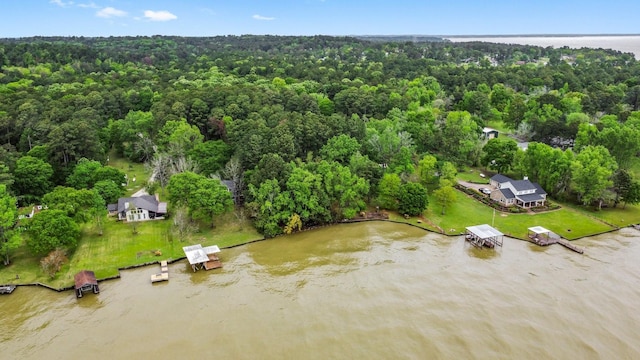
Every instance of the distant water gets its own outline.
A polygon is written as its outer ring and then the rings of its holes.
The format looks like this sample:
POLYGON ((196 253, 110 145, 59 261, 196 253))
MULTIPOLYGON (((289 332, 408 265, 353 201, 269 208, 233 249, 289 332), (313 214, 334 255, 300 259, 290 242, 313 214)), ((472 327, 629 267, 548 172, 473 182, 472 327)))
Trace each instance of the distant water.
POLYGON ((618 36, 606 36, 515 36, 493 37, 451 37, 447 39, 453 42, 467 42, 476 41, 497 43, 514 44, 530 45, 546 47, 551 46, 555 48, 566 46, 573 48, 595 48, 612 49, 627 53, 633 53, 636 59, 640 59, 640 35, 618 36))

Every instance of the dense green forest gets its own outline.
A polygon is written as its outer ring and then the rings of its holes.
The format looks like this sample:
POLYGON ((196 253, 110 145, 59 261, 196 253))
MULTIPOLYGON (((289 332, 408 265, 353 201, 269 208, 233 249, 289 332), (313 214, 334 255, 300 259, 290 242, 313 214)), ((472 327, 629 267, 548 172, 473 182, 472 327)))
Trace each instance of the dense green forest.
POLYGON ((110 154, 149 165, 156 176, 148 191, 165 193, 172 213, 215 224, 215 216, 230 209, 232 195, 266 236, 353 217, 369 205, 416 215, 427 207, 427 193, 433 192, 443 207, 452 197, 457 171, 479 166, 539 182, 552 197, 591 206, 639 202, 640 190, 634 169, 640 145, 640 65, 633 55, 610 50, 554 48, 484 43, 396 42, 339 37, 229 36, 193 38, 160 36, 93 38, 80 37, 0 39, 0 220, 1 254, 8 263, 10 251, 24 239, 16 224, 16 205, 46 204, 49 208, 34 217, 28 244, 34 253, 45 254, 60 246, 73 246, 79 237, 78 224, 103 218, 105 205, 123 195, 124 173, 105 165, 110 154), (508 130, 514 136, 483 140, 482 128, 490 124, 508 130), (235 194, 227 194, 218 179, 235 181, 235 194), (527 152, 519 149, 514 138, 530 142, 527 152), (43 232, 49 226, 60 230, 43 232))

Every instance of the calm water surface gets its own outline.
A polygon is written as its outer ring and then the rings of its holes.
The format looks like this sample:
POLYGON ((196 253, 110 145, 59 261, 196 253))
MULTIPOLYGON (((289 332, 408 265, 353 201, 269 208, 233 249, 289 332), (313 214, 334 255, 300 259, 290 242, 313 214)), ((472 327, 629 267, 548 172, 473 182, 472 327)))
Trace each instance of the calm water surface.
POLYGON ((138 359, 142 358, 315 359, 475 358, 480 359, 640 359, 640 232, 629 229, 576 242, 587 249, 583 256, 557 246, 538 248, 526 242, 508 239, 498 251, 473 249, 460 237, 448 238, 403 225, 388 223, 361 223, 336 226, 222 251, 223 270, 193 273, 184 260, 170 265, 170 282, 150 285, 149 277, 160 269, 155 266, 122 272, 122 279, 101 283, 100 295, 89 294, 77 301, 73 292, 57 293, 43 289, 20 287, 12 295, 0 297, 2 359, 138 359))
POLYGON ((640 59, 640 36, 554 36, 526 36, 518 37, 514 36, 504 37, 460 37, 448 38, 454 42, 477 41, 499 43, 515 44, 530 45, 546 47, 551 46, 555 48, 566 46, 572 48, 595 48, 612 49, 628 53, 633 53, 637 59, 640 59))

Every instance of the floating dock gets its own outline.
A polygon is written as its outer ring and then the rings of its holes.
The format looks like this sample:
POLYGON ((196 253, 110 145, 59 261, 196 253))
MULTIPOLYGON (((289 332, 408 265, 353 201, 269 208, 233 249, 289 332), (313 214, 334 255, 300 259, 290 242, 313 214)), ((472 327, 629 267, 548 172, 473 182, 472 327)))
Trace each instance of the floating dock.
POLYGON ((161 260, 160 266, 161 264, 161 271, 160 273, 152 274, 151 277, 151 281, 152 283, 164 281, 168 281, 169 279, 168 269, 168 265, 166 260, 162 261, 161 260))
POLYGON ((4 286, 0 286, 0 294, 11 294, 16 288, 16 286, 14 285, 2 285, 4 286))
POLYGON ((539 226, 528 228, 528 236, 532 242, 540 246, 548 246, 554 244, 558 244, 564 247, 580 254, 584 254, 584 249, 578 247, 572 244, 568 241, 563 239, 559 236, 551 231, 539 226))

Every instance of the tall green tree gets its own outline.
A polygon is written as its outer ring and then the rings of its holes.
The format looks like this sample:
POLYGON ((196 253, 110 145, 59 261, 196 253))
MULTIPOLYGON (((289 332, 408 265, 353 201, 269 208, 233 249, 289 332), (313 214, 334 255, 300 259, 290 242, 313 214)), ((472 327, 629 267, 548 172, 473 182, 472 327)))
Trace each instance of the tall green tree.
POLYGON ((93 160, 89 160, 85 158, 80 159, 70 175, 67 178, 67 185, 77 189, 87 189, 92 187, 94 183, 94 175, 97 169, 103 168, 100 162, 93 160))
POLYGON ((510 138, 504 137, 490 139, 484 146, 483 149, 484 154, 481 160, 482 164, 496 170, 500 173, 503 173, 507 171, 512 167, 515 155, 518 149, 516 141, 510 138))
POLYGON ((436 200, 442 209, 441 214, 444 215, 447 207, 454 203, 456 199, 456 191, 453 187, 453 184, 449 181, 445 179, 445 180, 440 181, 440 187, 434 191, 433 194, 436 200))
POLYGON ((4 265, 9 265, 11 258, 12 251, 19 247, 21 240, 14 230, 18 215, 16 204, 16 198, 12 196, 8 193, 6 185, 0 183, 0 256, 2 257, 4 265))
POLYGON ((229 211, 233 208, 233 202, 232 197, 226 186, 221 183, 219 179, 205 178, 203 177, 198 180, 193 197, 190 202, 190 209, 194 215, 209 219, 212 229, 215 225, 215 218, 216 216, 229 211))
POLYGON ((66 215, 72 218, 79 223, 84 223, 94 219, 97 212, 106 208, 105 201, 95 189, 82 189, 78 190, 73 188, 58 186, 52 191, 44 195, 43 202, 47 205, 49 209, 64 211, 66 215))
POLYGON ((14 187, 18 195, 28 202, 32 201, 36 201, 50 190, 52 186, 51 178, 53 174, 53 169, 51 165, 39 159, 29 156, 24 156, 17 160, 14 175, 15 178, 14 187))
POLYGON ((423 211, 427 209, 428 203, 428 196, 426 188, 419 184, 410 182, 402 185, 399 192, 398 199, 399 200, 398 211, 402 214, 406 214, 412 216, 416 216, 422 214, 423 211))
POLYGON ((573 190, 577 193, 579 199, 584 205, 588 205, 595 201, 598 201, 598 207, 601 207, 605 191, 613 185, 612 176, 617 167, 615 160, 603 146, 587 146, 577 155, 572 165, 572 175, 571 182, 573 190))
POLYGON ((369 192, 369 185, 366 180, 351 173, 349 167, 343 166, 336 162, 321 161, 318 165, 317 173, 321 175, 324 187, 331 204, 330 206, 333 220, 339 220, 353 218, 357 213, 365 208, 364 198, 369 192))
POLYGON ((397 174, 393 173, 384 174, 378 185, 378 197, 377 201, 380 207, 385 209, 394 210, 398 209, 398 199, 402 182, 400 178, 397 174))
POLYGON ((418 162, 418 166, 417 170, 420 181, 424 186, 433 182, 436 177, 435 175, 436 171, 437 162, 437 158, 432 155, 428 154, 423 156, 423 158, 418 162))
POLYGON ((261 183, 258 187, 253 184, 249 184, 249 189, 250 197, 255 200, 247 204, 247 207, 252 210, 254 219, 254 224, 258 230, 263 233, 266 237, 272 237, 283 233, 283 225, 293 214, 288 210, 288 206, 290 199, 287 193, 283 193, 276 179, 269 179, 261 183))
POLYGON ((441 153, 449 160, 458 163, 471 164, 474 160, 474 149, 479 142, 480 129, 476 122, 472 119, 471 114, 465 111, 453 111, 448 113, 446 119, 442 124, 440 129, 441 153))
POLYGON ((328 140, 327 144, 322 147, 320 154, 326 161, 336 161, 342 164, 346 164, 353 155, 358 152, 361 146, 357 139, 345 134, 341 134, 328 140))
POLYGON ((33 254, 38 255, 44 255, 57 248, 61 248, 74 249, 80 237, 80 231, 79 227, 75 221, 66 215, 65 211, 59 210, 44 210, 34 215, 28 227, 29 235, 26 240, 26 244, 33 254))

